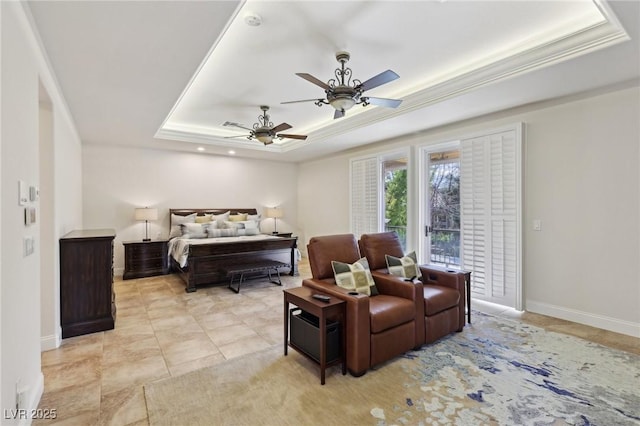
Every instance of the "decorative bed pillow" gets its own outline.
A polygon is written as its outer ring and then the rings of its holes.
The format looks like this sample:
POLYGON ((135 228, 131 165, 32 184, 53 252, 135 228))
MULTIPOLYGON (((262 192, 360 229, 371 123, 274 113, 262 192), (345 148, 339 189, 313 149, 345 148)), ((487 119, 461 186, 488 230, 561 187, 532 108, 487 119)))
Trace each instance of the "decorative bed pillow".
POLYGON ((227 211, 227 212, 220 214, 216 215, 212 215, 212 221, 229 221, 230 211, 227 211))
POLYGON ((180 225, 187 223, 195 223, 196 213, 191 214, 186 216, 177 215, 172 213, 171 216, 171 228, 169 238, 179 237, 182 233, 180 225))
POLYGON ((209 229, 207 234, 209 238, 224 237, 231 237, 238 236, 238 229, 234 228, 230 228, 232 229, 209 229))
POLYGON ((206 224, 198 223, 185 223, 181 225, 182 237, 190 239, 199 239, 207 237, 207 228, 206 224))
POLYGON ((245 229, 255 229, 259 231, 259 221, 255 220, 245 220, 247 221, 238 222, 242 224, 243 224, 245 229))
POLYGON ((246 236, 259 235, 259 230, 256 228, 248 228, 244 229, 237 229, 238 235, 239 236, 246 236))
POLYGON ((371 274, 366 258, 362 258, 353 264, 349 264, 332 260, 332 266, 337 286, 368 295, 377 295, 378 292, 371 274))
POLYGON ((256 215, 251 214, 247 214, 247 218, 246 220, 258 221, 259 222, 261 218, 261 215, 259 214, 254 214, 256 215))
POLYGON ((230 215, 229 216, 229 221, 235 222, 246 221, 248 215, 239 213, 240 214, 230 215))
POLYGON ((388 255, 385 255, 388 270, 390 274, 401 277, 408 278, 420 278, 421 274, 420 269, 417 264, 417 257, 415 251, 400 258, 388 255))
POLYGON ((222 229, 244 229, 244 224, 241 222, 225 221, 223 221, 218 222, 219 226, 218 227, 222 229))
POLYGON ((213 215, 211 214, 205 214, 201 216, 196 216, 195 221, 195 223, 207 223, 212 221, 213 215))

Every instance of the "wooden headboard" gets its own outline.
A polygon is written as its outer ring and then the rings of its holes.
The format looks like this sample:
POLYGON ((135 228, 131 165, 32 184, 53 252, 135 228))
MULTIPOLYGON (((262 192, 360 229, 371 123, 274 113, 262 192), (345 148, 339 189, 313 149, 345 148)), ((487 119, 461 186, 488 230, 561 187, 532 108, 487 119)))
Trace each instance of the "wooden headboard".
POLYGON ((199 216, 207 214, 212 214, 217 215, 225 213, 229 211, 233 214, 241 213, 254 214, 258 214, 256 208, 211 208, 207 209, 170 209, 170 227, 172 226, 171 219, 171 214, 182 216, 186 216, 195 213, 199 216))

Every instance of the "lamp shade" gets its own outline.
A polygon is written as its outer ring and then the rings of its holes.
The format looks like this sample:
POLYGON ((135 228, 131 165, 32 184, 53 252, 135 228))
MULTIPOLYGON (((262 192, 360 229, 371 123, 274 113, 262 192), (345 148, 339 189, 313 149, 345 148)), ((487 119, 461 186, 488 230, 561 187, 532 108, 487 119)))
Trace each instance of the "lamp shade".
POLYGON ((274 208, 267 208, 266 211, 265 216, 269 218, 281 218, 285 215, 283 215, 283 211, 282 209, 277 207, 272 207, 274 208))
POLYGON ((134 212, 135 221, 136 220, 143 221, 153 220, 157 220, 158 218, 158 210, 153 208, 136 208, 134 212))

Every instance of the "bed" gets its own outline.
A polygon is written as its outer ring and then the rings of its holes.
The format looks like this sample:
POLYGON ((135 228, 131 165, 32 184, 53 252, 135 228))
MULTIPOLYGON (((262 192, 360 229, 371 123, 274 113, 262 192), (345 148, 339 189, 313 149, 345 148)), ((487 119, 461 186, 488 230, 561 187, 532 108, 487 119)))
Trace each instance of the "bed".
MULTIPOLYGON (((263 260, 272 260, 284 263, 288 268, 288 273, 293 276, 298 274, 297 266, 298 254, 296 237, 283 237, 257 233, 249 235, 238 235, 234 236, 218 235, 208 238, 190 238, 190 235, 176 236, 177 223, 181 223, 188 218, 196 217, 201 219, 208 215, 219 217, 227 212, 238 216, 244 214, 254 217, 258 217, 257 210, 249 208, 229 209, 170 209, 170 230, 169 255, 172 272, 178 272, 185 284, 187 293, 196 291, 196 286, 229 283, 228 271, 240 267, 245 264, 253 263, 263 260)), ((287 272, 285 267, 282 272, 287 272)))

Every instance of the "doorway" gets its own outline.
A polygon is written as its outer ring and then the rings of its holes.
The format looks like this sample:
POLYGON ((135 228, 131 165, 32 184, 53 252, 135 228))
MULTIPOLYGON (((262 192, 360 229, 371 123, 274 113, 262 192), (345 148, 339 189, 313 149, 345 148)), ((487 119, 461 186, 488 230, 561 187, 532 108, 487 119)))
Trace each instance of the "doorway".
POLYGON ((461 263, 460 250, 460 150, 453 147, 425 152, 426 171, 425 184, 428 193, 426 199, 425 213, 424 244, 428 263, 450 267, 460 268, 461 263))

